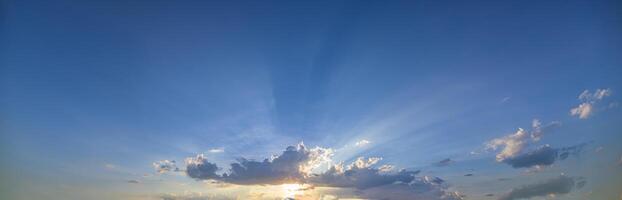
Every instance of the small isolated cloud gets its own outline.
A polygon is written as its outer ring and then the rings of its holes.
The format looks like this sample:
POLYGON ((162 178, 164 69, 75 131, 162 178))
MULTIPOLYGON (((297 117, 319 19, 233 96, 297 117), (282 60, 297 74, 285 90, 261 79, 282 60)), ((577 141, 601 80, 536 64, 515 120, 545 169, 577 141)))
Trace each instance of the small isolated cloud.
POLYGON ((104 168, 109 170, 113 170, 118 168, 116 165, 112 164, 108 164, 110 163, 106 164, 105 163, 104 168))
POLYGON ((209 153, 222 153, 224 152, 224 148, 216 148, 208 150, 209 153))
POLYGON ((172 161, 166 160, 163 160, 152 163, 152 164, 156 171, 156 172, 161 174, 166 173, 172 171, 179 171, 179 169, 176 165, 176 163, 173 159, 172 161))
POLYGON ((197 179, 203 180, 218 179, 221 177, 216 174, 218 168, 216 164, 208 162, 207 158, 202 154, 200 154, 195 157, 188 158, 185 160, 186 168, 186 174, 190 177, 197 179))
POLYGON ((355 143, 355 146, 359 147, 367 145, 371 143, 370 141, 364 139, 362 140, 361 140, 355 143))
POLYGON ((138 184, 141 182, 137 180, 129 180, 126 182, 134 184, 138 184))
POLYGON ((517 188, 512 189, 511 191, 498 198, 498 200, 507 200, 524 199, 528 199, 534 197, 538 197, 550 195, 561 195, 569 193, 576 187, 576 183, 580 183, 585 184, 584 178, 577 178, 561 175, 561 176, 538 183, 527 185, 517 188))
POLYGON ((596 110, 595 107, 598 103, 606 97, 611 95, 612 91, 609 89, 598 89, 592 94, 589 90, 585 90, 579 95, 578 99, 583 102, 576 107, 570 110, 570 116, 577 116, 581 119, 586 119, 593 115, 594 111, 596 110))
POLYGON ((511 98, 509 97, 504 97, 501 101, 501 103, 505 103, 509 101, 511 98))
POLYGON ((448 166, 453 163, 456 162, 450 159, 451 158, 447 158, 445 159, 444 159, 435 163, 434 162, 434 166, 441 167, 448 166))
POLYGON ((500 138, 494 139, 486 143, 486 149, 490 150, 494 150, 501 149, 501 151, 496 155, 496 159, 498 162, 502 162, 506 159, 514 157, 520 154, 529 142, 536 142, 540 140, 542 136, 549 132, 555 128, 561 126, 561 123, 556 121, 550 123, 544 126, 543 127, 541 123, 537 118, 532 121, 532 127, 530 131, 520 128, 514 133, 504 137, 500 138))

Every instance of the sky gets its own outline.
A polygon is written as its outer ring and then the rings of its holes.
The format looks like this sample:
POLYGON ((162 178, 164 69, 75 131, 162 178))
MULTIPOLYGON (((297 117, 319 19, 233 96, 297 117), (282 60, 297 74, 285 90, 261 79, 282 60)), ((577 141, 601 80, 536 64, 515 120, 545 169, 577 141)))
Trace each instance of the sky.
POLYGON ((484 200, 540 199, 601 200, 622 199, 622 104, 622 2, 613 0, 487 1, 173 1, 6 0, 0 6, 0 199, 111 200, 299 199, 484 200))

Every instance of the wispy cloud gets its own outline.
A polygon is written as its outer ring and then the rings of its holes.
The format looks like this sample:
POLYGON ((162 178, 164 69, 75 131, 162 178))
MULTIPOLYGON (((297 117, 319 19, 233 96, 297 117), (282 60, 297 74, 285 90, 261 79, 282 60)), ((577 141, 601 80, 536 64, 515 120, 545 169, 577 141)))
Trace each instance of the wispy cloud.
POLYGON ((355 146, 359 147, 367 145, 371 143, 370 141, 363 139, 364 140, 357 141, 355 144, 355 146))
POLYGON ((450 159, 451 158, 447 158, 445 159, 444 159, 435 163, 434 162, 434 166, 441 167, 448 166, 453 163, 456 162, 450 159))
POLYGON ((611 89, 598 89, 592 94, 589 90, 585 90, 577 97, 582 103, 575 107, 570 110, 570 116, 577 116, 581 119, 586 119, 593 115, 596 109, 595 106, 602 100, 606 97, 611 95, 612 92, 611 89))
POLYGON ((576 183, 580 183, 585 184, 583 178, 578 178, 561 175, 561 176, 542 182, 523 186, 518 188, 514 188, 509 192, 500 197, 499 200, 528 199, 534 197, 552 195, 557 195, 570 193, 575 187, 580 187, 579 184, 575 185, 576 183))
POLYGON ((222 148, 214 148, 207 151, 210 153, 223 153, 225 151, 224 148, 220 147, 222 148))

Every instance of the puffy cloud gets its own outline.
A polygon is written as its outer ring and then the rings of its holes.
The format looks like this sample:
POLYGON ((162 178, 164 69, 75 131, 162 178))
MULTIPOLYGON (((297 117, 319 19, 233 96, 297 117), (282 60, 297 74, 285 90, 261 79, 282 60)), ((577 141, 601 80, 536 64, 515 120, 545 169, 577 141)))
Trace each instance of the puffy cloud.
POLYGON ((550 195, 557 195, 570 193, 575 187, 575 183, 581 182, 584 186, 585 182, 582 178, 577 178, 561 175, 561 176, 542 182, 534 184, 527 185, 517 188, 512 189, 511 191, 498 198, 498 200, 507 200, 522 199, 526 199, 534 197, 550 195))
POLYGON ((331 166, 323 172, 315 173, 318 167, 323 166, 331 161, 333 150, 319 147, 308 149, 301 143, 295 146, 289 146, 281 154, 262 161, 247 160, 242 158, 231 164, 229 171, 218 175, 219 167, 214 163, 209 162, 206 157, 202 154, 186 159, 186 172, 189 177, 199 180, 210 180, 241 185, 272 185, 298 183, 303 184, 311 184, 313 189, 315 186, 322 187, 351 188, 356 190, 356 197, 375 199, 379 195, 391 195, 391 197, 384 197, 381 199, 410 199, 415 198, 425 200, 439 200, 444 199, 449 200, 462 199, 459 195, 447 191, 447 186, 444 180, 437 177, 426 176, 422 177, 416 177, 419 171, 402 170, 394 171, 392 165, 383 165, 377 168, 373 167, 383 159, 378 157, 358 158, 348 165, 341 163, 331 166), (392 195, 401 193, 408 194, 408 196, 392 195))
POLYGON ((416 177, 419 171, 402 170, 392 173, 388 173, 383 169, 386 165, 376 168, 372 167, 381 159, 375 158, 358 158, 352 163, 345 166, 341 163, 333 166, 325 172, 309 178, 309 183, 320 186, 335 187, 354 188, 358 189, 357 198, 374 199, 386 199, 397 200, 406 199, 439 200, 444 199, 449 200, 462 199, 462 197, 456 193, 447 191, 447 186, 444 180, 440 178, 428 176, 416 177))
POLYGON ((238 163, 231 164, 231 169, 229 174, 224 174, 222 179, 228 182, 239 184, 279 184, 295 182, 299 182, 309 175, 310 175, 312 170, 329 161, 333 153, 332 149, 327 149, 318 147, 311 149, 307 148, 301 143, 296 146, 290 146, 278 156, 263 160, 262 162, 243 159, 240 159, 238 163))
POLYGON ((203 154, 200 154, 195 157, 188 158, 185 160, 186 166, 186 174, 190 177, 196 179, 203 180, 218 179, 221 177, 215 173, 218 169, 217 165, 213 163, 210 163, 207 159, 203 154))
POLYGON ((346 166, 341 163, 331 166, 328 170, 323 173, 312 176, 307 179, 312 184, 320 186, 337 187, 346 187, 363 189, 400 182, 408 183, 414 180, 415 176, 418 172, 412 171, 402 170, 396 173, 385 173, 378 168, 374 168, 371 166, 375 164, 381 159, 377 158, 371 158, 367 159, 359 158, 356 161, 346 166))
POLYGON ((372 142, 369 141, 364 139, 362 140, 361 140, 355 143, 355 146, 359 146, 358 147, 367 145, 368 144, 372 142))
POLYGON ((503 146, 503 149, 496 156, 496 160, 500 162, 507 158, 512 157, 520 153, 523 149, 527 142, 526 139, 528 136, 527 132, 523 128, 519 128, 515 133, 501 138, 494 139, 487 143, 487 148, 494 150, 503 146))
POLYGON ((592 94, 589 90, 585 90, 579 95, 578 99, 583 102, 576 107, 570 110, 570 116, 577 116, 581 119, 586 119, 590 117, 594 113, 595 109, 595 105, 606 97, 611 95, 611 89, 598 89, 592 94))
POLYGON ((156 171, 161 174, 164 173, 172 171, 179 171, 179 169, 176 165, 176 163, 173 159, 172 161, 166 160, 163 160, 155 162, 152 164, 156 171))
POLYGON ((301 181, 310 174, 312 170, 324 163, 329 162, 332 155, 332 150, 317 147, 312 149, 307 149, 302 143, 295 146, 290 146, 278 156, 274 156, 268 159, 261 161, 257 161, 241 158, 235 163, 231 163, 229 172, 221 175, 215 174, 218 169, 216 164, 209 162, 203 154, 198 155, 194 158, 189 158, 186 160, 187 170, 187 175, 193 178, 201 180, 213 179, 236 184, 281 184, 301 181))
POLYGON ((496 155, 496 159, 498 162, 502 162, 507 159, 519 155, 530 142, 536 142, 540 140, 543 135, 549 132, 553 129, 561 126, 561 123, 556 121, 550 123, 544 126, 543 127, 541 123, 537 118, 532 121, 532 128, 530 131, 520 128, 514 133, 500 138, 494 139, 486 143, 486 149, 492 150, 496 150, 502 147, 502 150, 496 155))

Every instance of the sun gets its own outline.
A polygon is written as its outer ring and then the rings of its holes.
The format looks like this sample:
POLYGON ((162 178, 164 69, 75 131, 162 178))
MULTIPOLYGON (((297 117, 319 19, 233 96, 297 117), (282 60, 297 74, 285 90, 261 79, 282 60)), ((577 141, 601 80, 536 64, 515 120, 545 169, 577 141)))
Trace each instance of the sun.
POLYGON ((303 193, 304 186, 300 184, 284 184, 282 185, 281 185, 283 193, 283 198, 295 198, 295 196, 300 195, 304 194, 303 193))

